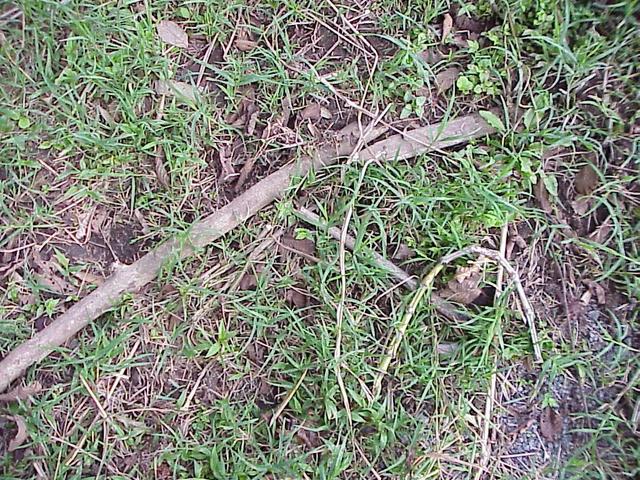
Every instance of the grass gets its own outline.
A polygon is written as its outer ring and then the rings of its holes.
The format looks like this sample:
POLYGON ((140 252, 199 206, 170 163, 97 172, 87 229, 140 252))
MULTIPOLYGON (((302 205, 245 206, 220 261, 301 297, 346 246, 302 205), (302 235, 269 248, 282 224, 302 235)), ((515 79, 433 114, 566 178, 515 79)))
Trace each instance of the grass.
MULTIPOLYGON (((361 8, 354 2, 188 2, 54 2, 27 0, 0 9, 0 297, 0 353, 9 351, 94 288, 96 280, 109 274, 115 260, 125 263, 235 197, 234 180, 223 182, 221 156, 228 155, 237 174, 248 159, 257 160, 249 184, 275 170, 310 145, 359 115, 344 98, 375 113, 392 104, 387 120, 410 114, 398 129, 491 108, 520 110, 495 135, 454 151, 367 165, 347 164, 295 181, 281 202, 185 262, 169 267, 157 282, 128 299, 26 375, 26 384, 38 380, 46 389, 32 400, 1 406, 0 468, 6 478, 486 478, 633 478, 638 473, 638 266, 638 2, 605 3, 533 1, 466 2, 378 0, 361 8), (467 320, 455 322, 440 316, 426 300, 412 320, 379 398, 370 396, 377 367, 411 296, 371 260, 370 252, 381 253, 419 277, 446 254, 474 243, 499 249, 502 228, 508 228, 512 261, 535 307, 546 362, 532 365, 532 347, 511 285, 488 306, 466 306, 467 320), (351 209, 348 231, 357 241, 356 253, 346 252, 344 279, 339 266, 339 244, 323 229, 304 224, 294 215, 297 201, 316 210, 328 226, 340 226, 351 209), (196 102, 154 93, 154 82, 160 78, 196 85, 202 71, 196 102), (159 41, 155 25, 164 18, 178 22, 191 37, 188 50, 159 41), (599 175, 582 214, 576 208, 575 175, 590 163, 599 175), (24 418, 30 436, 23 449, 6 453, 14 415, 24 418), (337 307, 344 300, 340 368, 350 408, 346 409, 336 376, 337 307), (461 70, 454 86, 439 96, 422 95, 436 86, 436 75, 454 65, 461 70), (548 439, 539 413, 549 406, 564 422, 554 442, 548 439), (314 241, 313 259, 285 249, 290 236, 314 241), (258 112, 254 133, 231 116, 249 103, 258 112), (331 111, 331 118, 304 122, 300 111, 313 102, 331 111), (455 19, 455 29, 442 47, 440 30, 445 12, 455 19), (246 31, 258 46, 243 52, 233 42, 246 31), (461 27, 455 10, 481 23, 461 27), (276 407, 295 389, 281 415, 271 423, 276 407), (545 212, 538 191, 542 182, 551 207, 545 212), (283 125, 280 117, 290 102, 293 118, 283 125)), ((497 287, 497 268, 486 266, 482 285, 497 287)), ((436 281, 439 289, 457 273, 452 266, 436 281)))

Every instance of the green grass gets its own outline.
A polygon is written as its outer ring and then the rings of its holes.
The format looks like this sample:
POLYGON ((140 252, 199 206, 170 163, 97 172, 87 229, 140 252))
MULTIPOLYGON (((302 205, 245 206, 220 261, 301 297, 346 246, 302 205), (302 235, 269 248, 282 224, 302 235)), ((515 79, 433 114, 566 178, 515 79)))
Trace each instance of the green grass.
MULTIPOLYGON (((408 117, 416 126, 486 109, 518 110, 496 134, 453 151, 382 163, 342 165, 295 181, 284 200, 185 262, 167 268, 157 283, 130 297, 25 376, 25 382, 40 381, 46 389, 32 400, 0 406, 2 416, 23 416, 30 436, 25 449, 6 454, 6 444, 15 429, 0 424, 0 469, 6 478, 144 478, 481 478, 532 478, 633 478, 638 472, 637 414, 639 398, 637 300, 640 296, 638 238, 639 4, 533 1, 466 2, 381 0, 367 3, 370 14, 351 2, 188 2, 54 2, 29 0, 1 7, 0 24, 0 352, 7 352, 94 288, 92 276, 108 276, 113 260, 78 258, 68 245, 87 244, 81 229, 91 228, 98 251, 118 249, 113 225, 129 228, 141 253, 227 202, 237 193, 220 179, 220 149, 232 145, 237 172, 248 158, 257 158, 250 183, 275 170, 334 128, 358 118, 344 97, 376 113, 391 104, 387 120, 397 120, 403 110, 419 111, 422 88, 434 88, 437 74, 454 65, 462 71, 453 89, 425 101, 423 118, 408 117), (371 260, 377 251, 420 277, 444 255, 476 243, 497 249, 505 225, 515 246, 510 257, 535 308, 545 361, 534 366, 530 339, 512 285, 489 307, 463 307, 469 318, 458 323, 443 317, 425 300, 414 316, 378 398, 370 396, 379 363, 412 295, 371 260), (337 307, 343 298, 338 244, 325 230, 302 223, 294 213, 297 202, 314 209, 328 226, 341 226, 352 209, 348 232, 357 239, 356 253, 347 252, 340 366, 350 407, 346 410, 336 376, 337 307), (465 45, 440 40, 443 15, 455 8, 485 23, 486 31, 465 45), (195 102, 156 95, 153 83, 160 78, 195 84, 203 66, 202 91, 195 102), (583 216, 574 212, 576 173, 590 162, 600 177, 583 216), (315 101, 332 110, 332 118, 315 123, 315 129, 298 117, 278 128, 278 116, 289 101, 294 115, 315 101), (186 51, 160 42, 155 25, 162 19, 179 22, 189 34, 191 45, 186 51), (560 411, 566 425, 559 442, 542 442, 539 415, 548 404, 560 411), (230 121, 250 88, 258 113, 255 133, 230 121), (277 246, 284 234, 313 239, 316 262, 277 246), (232 44, 241 29, 250 33, 259 46, 243 53, 232 44), (535 192, 541 182, 545 185, 553 213, 543 212, 535 192), (298 388, 273 426, 270 416, 303 376, 298 388), (154 159, 161 148, 169 183, 162 185, 154 159), (605 304, 599 305, 595 289, 587 300, 588 280, 605 289, 605 304), (243 275, 255 275, 256 287, 239 289, 243 275), (491 455, 484 453, 482 439, 488 424, 491 455), (292 290, 303 293, 303 306, 290 302, 292 290), (605 240, 589 237, 608 224, 605 240), (485 410, 489 393, 496 399, 486 419, 485 410), (398 259, 396 253, 408 247, 414 256, 398 259), (442 50, 434 62, 420 54, 442 50)), ((445 270, 435 285, 442 288, 465 260, 445 270)), ((487 265, 483 284, 495 286, 497 269, 487 265)))

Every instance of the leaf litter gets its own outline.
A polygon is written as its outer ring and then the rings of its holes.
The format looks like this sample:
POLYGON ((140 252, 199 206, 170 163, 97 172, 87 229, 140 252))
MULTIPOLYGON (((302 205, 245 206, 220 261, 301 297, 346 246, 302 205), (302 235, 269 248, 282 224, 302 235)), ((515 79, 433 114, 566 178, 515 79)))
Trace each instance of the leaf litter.
POLYGON ((154 86, 155 92, 160 95, 164 95, 177 98, 179 100, 195 103, 200 92, 198 88, 190 83, 172 80, 156 80, 154 86))
POLYGON ((12 452, 18 449, 28 440, 29 436, 26 423, 23 417, 18 415, 4 417, 10 420, 15 424, 17 431, 13 439, 10 440, 8 446, 8 451, 12 452))
POLYGON ((42 391, 42 385, 37 381, 25 386, 19 386, 8 392, 0 394, 0 403, 6 402, 4 403, 12 402, 29 399, 29 397, 36 395, 42 391))
POLYGON ((542 437, 549 442, 554 442, 559 439, 563 429, 563 418, 556 410, 548 406, 541 411, 539 427, 542 437))
POLYGON ((590 164, 585 164, 577 173, 575 179, 575 188, 578 193, 584 195, 589 195, 595 190, 599 183, 599 177, 597 172, 594 167, 590 164))
POLYGON ((448 301, 466 305, 472 304, 476 300, 484 295, 484 290, 479 286, 483 278, 483 272, 482 268, 489 260, 484 257, 480 257, 469 266, 458 266, 455 276, 448 282, 446 287, 442 289, 438 292, 439 296, 448 301))
POLYGON ((157 32, 160 39, 164 42, 170 45, 185 49, 189 47, 188 35, 177 23, 167 20, 162 20, 157 27, 157 32))

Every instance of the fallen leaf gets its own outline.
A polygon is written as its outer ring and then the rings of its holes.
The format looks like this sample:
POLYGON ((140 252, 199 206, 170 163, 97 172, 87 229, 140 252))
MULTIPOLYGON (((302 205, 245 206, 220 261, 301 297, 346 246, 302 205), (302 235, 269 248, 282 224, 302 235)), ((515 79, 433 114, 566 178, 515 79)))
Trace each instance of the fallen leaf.
POLYGON ((256 276, 252 273, 245 273, 242 277, 238 285, 238 289, 242 291, 255 290, 258 284, 256 276))
POLYGON ((439 95, 445 92, 454 86, 460 73, 460 69, 456 67, 451 67, 444 70, 436 75, 435 81, 437 88, 437 92, 439 95))
POLYGON ((166 43, 175 46, 182 48, 188 48, 188 37, 186 33, 179 25, 172 21, 164 20, 158 24, 157 29, 158 36, 166 43))
POLYGON ((441 39, 443 43, 446 39, 451 31, 453 24, 453 20, 450 14, 446 13, 444 16, 442 28, 442 37, 441 39))
POLYGON ((577 215, 581 217, 585 215, 589 211, 591 207, 591 199, 588 197, 581 197, 571 202, 571 206, 574 211, 577 215))
POLYGON ((402 261, 411 258, 415 256, 415 254, 412 249, 410 249, 407 245, 403 243, 399 243, 396 248, 392 256, 392 259, 402 261))
POLYGON ((313 240, 307 239, 303 239, 299 240, 289 235, 284 235, 281 240, 281 246, 286 250, 293 251, 311 257, 315 254, 315 244, 313 240))
POLYGON ((113 117, 109 111, 100 105, 97 105, 96 108, 101 117, 104 119, 107 124, 111 126, 115 124, 115 121, 113 117))
POLYGON ((22 446, 22 445, 28 438, 27 426, 26 423, 22 417, 18 415, 15 415, 11 417, 15 424, 17 428, 17 432, 14 438, 9 442, 8 451, 12 452, 16 450, 22 446))
POLYGON ((160 148, 158 153, 155 157, 154 166, 156 176, 160 185, 166 189, 170 189, 170 177, 168 172, 165 166, 165 156, 160 148))
POLYGON ((171 467, 165 462, 163 462, 158 466, 156 475, 158 479, 163 480, 167 480, 173 478, 173 475, 171 467))
POLYGON ((293 288, 290 288, 285 291, 284 298, 288 305, 297 308, 305 308, 308 304, 308 297, 304 294, 298 290, 293 288))
POLYGON ((592 280, 584 280, 583 282, 596 297, 598 305, 602 305, 606 304, 606 293, 603 287, 596 282, 592 280))
POLYGON ((458 14, 455 20, 456 25, 458 29, 476 33, 479 33, 485 30, 485 26, 482 22, 472 19, 469 15, 465 14, 458 14))
POLYGON ((89 271, 73 271, 72 274, 81 281, 82 284, 93 284, 98 286, 104 283, 104 277, 95 274, 89 271))
POLYGON ((246 127, 246 131, 248 135, 252 135, 254 134, 258 118, 260 112, 256 109, 255 111, 250 114, 247 123, 246 127))
POLYGON ((239 92, 240 96, 240 101, 237 110, 227 116, 226 121, 234 127, 243 127, 248 132, 252 118, 257 122, 257 115, 255 115, 259 110, 255 100, 255 91, 253 87, 249 85, 244 88, 239 92))
POLYGON ((248 356, 249 360, 255 363, 262 363, 264 360, 266 349, 264 346, 257 342, 254 342, 248 346, 246 351, 248 356))
POLYGON ((542 411, 540 417, 540 432, 544 439, 550 442, 553 442, 557 440, 562 432, 563 428, 563 420, 561 415, 555 410, 550 407, 545 407, 542 411))
POLYGON ((22 400, 27 400, 31 396, 38 394, 42 389, 42 385, 37 381, 29 385, 23 386, 19 386, 8 392, 0 395, 0 402, 10 402, 22 400))
POLYGON ((431 47, 426 49, 419 53, 419 57, 427 64, 434 64, 438 62, 443 59, 444 55, 436 47, 431 47))
POLYGON ((236 39, 234 42, 235 47, 240 51, 244 52, 248 52, 254 49, 258 46, 258 43, 254 41, 247 39, 236 39))
POLYGON ((597 243, 604 245, 608 243, 613 226, 610 218, 607 218, 604 223, 603 223, 598 227, 589 235, 589 239, 597 243))
POLYGON ((322 443, 320 435, 317 432, 301 427, 296 433, 295 437, 298 442, 303 445, 309 449, 315 448, 321 445, 322 443))
POLYGON ((584 195, 588 195, 592 193, 598 185, 599 181, 599 177, 597 172, 594 167, 590 164, 586 164, 580 169, 576 175, 575 180, 575 188, 578 193, 584 195))
POLYGON ((78 227, 74 235, 77 240, 81 241, 90 234, 90 223, 92 219, 95 210, 94 208, 90 208, 81 213, 77 217, 77 223, 78 227))
POLYGON ((453 302, 467 305, 473 303, 479 298, 485 295, 483 291, 479 286, 482 276, 481 267, 487 260, 482 256, 471 265, 466 267, 458 267, 457 272, 453 279, 448 282, 447 287, 439 291, 438 294, 442 299, 453 302))
POLYGON ((324 107, 321 107, 320 113, 321 111, 321 117, 325 119, 330 119, 334 116, 333 115, 330 110, 324 107))
POLYGON ((187 100, 192 102, 196 102, 199 92, 197 88, 189 83, 179 81, 167 80, 157 80, 155 83, 155 90, 157 94, 177 97, 178 99, 187 100))
POLYGON ((553 214, 553 207, 549 199, 549 194, 543 182, 540 180, 534 185, 534 192, 539 205, 542 210, 549 214, 553 214))
POLYGON ((457 352, 460 348, 459 344, 454 342, 441 342, 436 345, 436 350, 438 354, 447 356, 452 355, 457 352))
POLYGON ((308 105, 301 111, 300 116, 303 119, 308 119, 314 121, 319 120, 322 116, 322 106, 317 103, 312 103, 308 105))
POLYGON ((232 161, 233 145, 226 145, 219 149, 218 154, 220 164, 221 168, 221 175, 222 181, 226 183, 230 181, 236 174, 232 161))

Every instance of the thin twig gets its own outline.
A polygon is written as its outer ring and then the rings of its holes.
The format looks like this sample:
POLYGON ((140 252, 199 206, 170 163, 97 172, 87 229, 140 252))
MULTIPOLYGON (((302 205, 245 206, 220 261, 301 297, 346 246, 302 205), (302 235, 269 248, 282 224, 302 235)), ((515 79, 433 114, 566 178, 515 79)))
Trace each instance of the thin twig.
MULTIPOLYGON (((410 275, 399 267, 374 250, 369 250, 367 254, 374 265, 385 270, 401 283, 393 287, 402 286, 409 290, 414 291, 418 288, 419 284, 415 277, 410 275)), ((435 292, 432 292, 430 300, 437 312, 453 321, 463 321, 467 319, 466 315, 456 309, 454 305, 444 299, 435 292)), ((342 237, 342 232, 340 228, 334 227, 329 227, 314 213, 303 207, 299 207, 295 213, 305 222, 320 228, 324 228, 331 237, 340 242, 342 237)), ((344 240, 345 247, 351 251, 356 252, 356 242, 355 238, 347 234, 344 240)))
MULTIPOLYGON (((493 368, 491 375, 489 388, 485 404, 484 419, 481 448, 482 456, 481 465, 476 474, 476 480, 480 479, 491 458, 491 445, 489 442, 489 437, 493 407, 495 402, 495 396, 497 380, 497 363, 494 352, 493 368)), ((496 292, 495 296, 496 302, 503 290, 504 274, 505 270, 503 264, 498 264, 498 271, 496 281, 496 292)), ((506 251, 508 235, 508 223, 505 223, 501 231, 500 248, 500 255, 506 259, 506 251)), ((493 341, 495 348, 495 335, 493 341)))
POLYGON ((410 322, 413 317, 422 298, 432 287, 434 281, 439 272, 443 269, 445 263, 441 262, 434 267, 422 280, 403 316, 402 320, 398 326, 394 337, 388 348, 386 353, 379 365, 378 372, 374 382, 373 393, 375 399, 380 393, 383 379, 388 371, 391 361, 395 358, 400 345, 410 322))
POLYGON ((518 273, 511 265, 510 263, 500 252, 493 250, 477 246, 471 246, 442 258, 443 263, 449 263, 458 258, 470 254, 482 255, 499 263, 509 275, 514 284, 524 311, 525 320, 529 329, 532 344, 534 351, 534 358, 536 362, 543 363, 543 358, 536 327, 535 314, 534 310, 525 292, 518 273))
MULTIPOLYGON (((349 424, 351 425, 352 421, 349 399, 341 372, 342 357, 341 352, 344 312, 346 300, 346 271, 345 248, 346 238, 355 200, 355 194, 354 194, 344 221, 340 237, 339 260, 339 264, 341 279, 341 296, 336 311, 336 343, 334 351, 335 372, 349 424)), ((363 182, 368 166, 372 160, 368 160, 364 165, 361 171, 357 192, 363 182)), ((364 144, 359 141, 349 159, 350 162, 359 152, 364 144)), ((374 121, 369 128, 375 127, 376 122, 374 121)), ((383 112, 378 119, 379 120, 385 112, 383 112)), ((361 138, 366 138, 364 134, 361 138)))
MULTIPOLYGON (((374 250, 367 253, 369 253, 372 258, 373 263, 386 271, 402 283, 402 285, 411 290, 415 290, 419 285, 415 278, 407 273, 392 262, 388 260, 374 250)), ((304 207, 298 207, 295 213, 305 222, 326 229, 328 234, 337 241, 341 241, 342 235, 341 229, 334 227, 327 228, 318 215, 304 207)), ((352 236, 348 234, 344 236, 344 246, 351 251, 355 251, 356 245, 356 240, 352 236)))
POLYGON ((272 428, 273 426, 281 415, 288 404, 298 390, 307 374, 308 370, 305 369, 296 383, 284 399, 277 408, 270 420, 269 424, 272 428))
POLYGON ((543 360, 535 324, 535 315, 532 307, 525 293, 517 272, 504 257, 497 251, 477 246, 471 246, 445 256, 440 261, 423 279, 397 328, 396 333, 385 354, 378 368, 378 373, 374 381, 373 393, 375 398, 379 395, 383 379, 388 371, 391 362, 395 357, 410 322, 423 296, 431 290, 435 278, 444 266, 463 256, 471 254, 482 255, 499 263, 511 277, 516 287, 526 317, 534 350, 534 355, 536 362, 542 362, 543 360))

